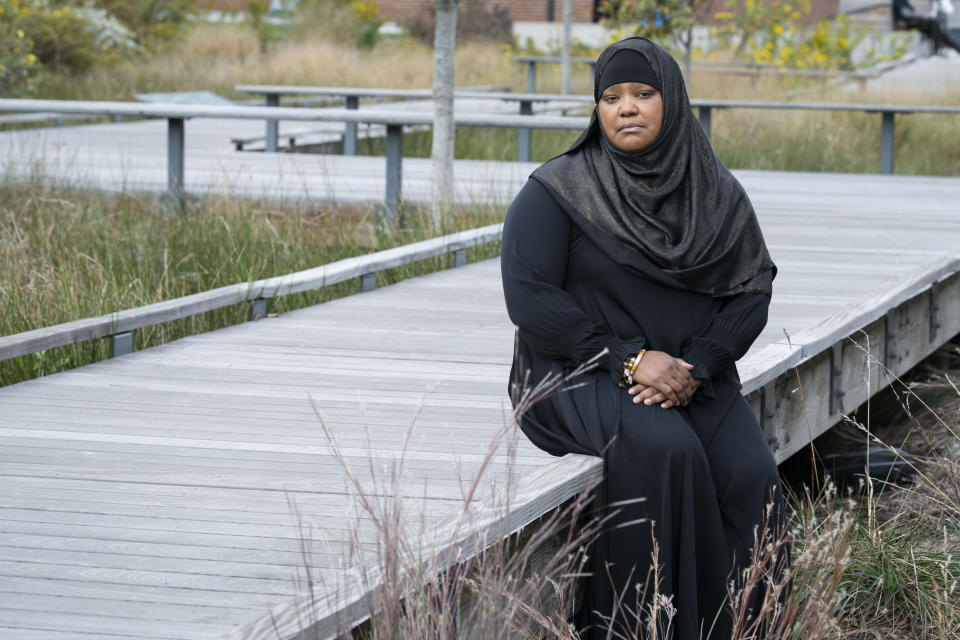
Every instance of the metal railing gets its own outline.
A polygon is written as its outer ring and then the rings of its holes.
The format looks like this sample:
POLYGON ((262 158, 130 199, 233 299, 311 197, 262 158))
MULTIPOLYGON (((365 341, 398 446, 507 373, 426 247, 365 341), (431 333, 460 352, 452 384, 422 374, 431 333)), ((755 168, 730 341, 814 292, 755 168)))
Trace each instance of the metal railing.
MULTIPOLYGON (((234 90, 244 93, 265 95, 266 106, 279 107, 281 96, 339 97, 343 99, 343 108, 357 110, 361 99, 432 99, 433 94, 431 89, 416 89, 410 90, 390 89, 333 87, 277 85, 237 85, 234 90)), ((533 104, 539 102, 570 102, 576 104, 592 104, 593 100, 588 96, 568 96, 555 94, 516 93, 473 90, 468 89, 454 91, 454 98, 518 102, 520 115, 533 115, 533 104)), ((346 127, 343 143, 343 155, 355 155, 357 151, 358 132, 357 123, 349 122, 346 127)), ((518 128, 518 161, 525 162, 530 161, 531 133, 529 128, 518 128)), ((265 151, 278 151, 278 120, 267 120, 266 128, 265 151)))
MULTIPOLYGON (((433 126, 433 115, 426 112, 372 109, 256 107, 35 100, 0 99, 0 112, 52 112, 70 115, 126 116, 168 119, 168 190, 175 202, 183 203, 185 135, 184 120, 194 118, 314 121, 379 124, 386 126, 386 157, 385 214, 392 221, 401 199, 403 126, 433 126)), ((880 173, 892 175, 894 168, 894 124, 896 115, 917 114, 941 114, 960 115, 960 106, 939 106, 710 100, 692 100, 691 105, 697 109, 701 126, 709 138, 711 132, 713 111, 720 109, 798 110, 863 112, 881 114, 881 146, 880 173)), ((533 129, 583 130, 588 122, 587 117, 458 113, 454 115, 455 126, 507 128, 529 131, 533 129)), ((542 94, 501 94, 512 99, 581 101, 584 105, 594 103, 589 96, 554 96, 542 94)), ((519 156, 529 158, 529 135, 520 137, 523 144, 519 156)))
MULTIPOLYGON (((874 68, 850 71, 785 69, 776 64, 743 62, 696 62, 691 65, 693 70, 702 70, 719 75, 733 75, 750 77, 755 80, 762 76, 782 76, 816 78, 837 78, 855 80, 861 83, 880 76, 887 65, 881 65, 874 68)), ((516 62, 527 65, 527 92, 532 93, 536 92, 537 64, 562 64, 565 59, 561 56, 527 56, 521 55, 511 58, 516 62)), ((572 64, 590 65, 590 83, 592 87, 596 63, 596 58, 574 56, 569 58, 572 64)))

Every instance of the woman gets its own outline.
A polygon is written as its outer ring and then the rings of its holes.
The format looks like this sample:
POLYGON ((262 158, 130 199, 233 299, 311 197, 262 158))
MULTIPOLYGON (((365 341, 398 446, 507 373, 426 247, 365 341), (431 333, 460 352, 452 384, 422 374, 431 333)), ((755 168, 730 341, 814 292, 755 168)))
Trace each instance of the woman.
POLYGON ((571 387, 533 405, 521 418, 521 428, 534 444, 554 455, 573 453, 602 456, 606 467, 601 499, 607 504, 620 503, 590 555, 591 574, 581 614, 584 637, 606 637, 607 628, 628 638, 636 617, 615 605, 617 596, 634 606, 648 576, 655 535, 661 566, 659 592, 671 598, 676 614, 671 624, 679 640, 731 637, 725 583, 748 564, 755 526, 763 524, 765 505, 773 498, 777 523, 784 512, 778 470, 756 418, 742 396, 735 364, 764 328, 776 269, 768 253, 751 204, 742 187, 718 159, 692 113, 678 65, 665 50, 644 38, 631 38, 610 46, 597 60, 594 93, 597 104, 588 128, 567 152, 536 169, 510 206, 503 229, 502 277, 509 316, 518 328, 511 392, 521 379, 536 383, 549 374, 565 374, 602 352, 595 368, 573 379, 571 387))

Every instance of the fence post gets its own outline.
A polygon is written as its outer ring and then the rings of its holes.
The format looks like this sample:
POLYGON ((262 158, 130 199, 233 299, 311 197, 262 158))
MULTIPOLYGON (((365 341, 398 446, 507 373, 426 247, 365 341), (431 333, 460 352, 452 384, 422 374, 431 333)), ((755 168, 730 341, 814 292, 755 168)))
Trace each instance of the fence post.
POLYGON ((255 298, 249 301, 249 321, 256 321, 266 317, 267 315, 267 301, 263 298, 255 298))
MULTIPOLYGON (((520 162, 530 162, 531 158, 531 128, 517 128, 518 142, 517 160, 520 162)), ((520 115, 532 115, 532 100, 520 100, 520 115)))
POLYGON ((528 60, 527 87, 527 93, 536 93, 536 62, 532 60, 528 60))
POLYGON ((709 142, 711 135, 711 107, 705 106, 700 106, 698 109, 698 115, 701 126, 709 142))
POLYGON ((133 349, 132 335, 131 331, 118 334, 114 334, 111 338, 112 348, 111 353, 111 357, 116 357, 132 353, 133 349))
POLYGON ((880 170, 881 174, 893 174, 894 168, 894 122, 895 112, 885 111, 882 114, 881 149, 881 165, 880 170))
MULTIPOLYGON (((268 152, 276 152, 278 145, 278 120, 267 119, 266 124, 266 133, 265 150, 268 152)), ((266 93, 266 106, 271 107, 279 107, 279 94, 273 93, 266 93)))
POLYGON ((168 118, 168 193, 177 208, 182 209, 184 204, 184 166, 185 130, 183 118, 168 118))
MULTIPOLYGON (((358 135, 358 122, 346 122, 343 146, 343 155, 356 155, 357 151, 358 135)), ((358 109, 359 100, 358 96, 344 96, 344 108, 354 110, 358 109)))
POLYGON ((464 248, 453 250, 453 256, 454 268, 465 266, 467 263, 466 249, 464 248))
POLYGON ((387 220, 391 225, 395 220, 397 209, 402 197, 402 138, 403 132, 402 125, 389 123, 386 127, 387 132, 386 143, 386 185, 385 212, 387 220))

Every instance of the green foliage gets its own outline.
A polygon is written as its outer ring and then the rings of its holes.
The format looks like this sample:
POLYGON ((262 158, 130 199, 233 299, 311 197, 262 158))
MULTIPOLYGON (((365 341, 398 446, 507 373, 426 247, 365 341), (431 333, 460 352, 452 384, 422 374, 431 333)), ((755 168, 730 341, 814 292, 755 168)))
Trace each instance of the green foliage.
POLYGON ((692 17, 691 3, 684 0, 601 0, 598 11, 601 17, 601 22, 605 27, 615 30, 614 41, 630 36, 642 36, 657 41, 668 40, 678 33, 685 30, 691 25, 692 17))
POLYGON ((194 9, 195 0, 94 0, 92 4, 105 10, 115 17, 135 34, 138 42, 145 45, 170 39, 178 34, 182 26, 186 23, 194 9))
POLYGON ((297 6, 298 28, 298 35, 302 36, 322 38, 368 48, 374 47, 378 39, 379 28, 382 24, 377 3, 373 0, 366 2, 358 0, 300 0, 297 6))
POLYGON ((90 68, 96 61, 99 53, 96 47, 93 29, 87 21, 72 10, 70 6, 49 10, 38 10, 28 11, 16 22, 16 26, 27 34, 33 43, 33 52, 41 64, 53 70, 84 71, 90 68))
POLYGON ((261 52, 266 52, 267 46, 270 39, 270 26, 266 19, 270 6, 269 0, 247 0, 247 14, 255 32, 256 32, 261 52))
POLYGON ((146 45, 173 36, 186 19, 193 0, 142 0, 135 2, 116 0, 78 0, 74 2, 57 2, 53 0, 0 0, 0 88, 5 96, 22 95, 29 92, 36 75, 43 71, 72 74, 86 72, 94 67, 113 64, 140 50, 146 45))
MULTIPOLYGON (((756 63, 777 65, 784 68, 822 70, 854 70, 853 52, 868 34, 867 30, 857 27, 842 13, 832 20, 824 19, 817 23, 812 30, 803 26, 811 10, 810 0, 775 0, 767 2, 747 0, 741 4, 733 0, 727 0, 727 7, 732 10, 715 13, 719 26, 717 33, 728 46, 735 42, 734 55, 756 63)), ((901 37, 890 51, 865 50, 862 62, 867 65, 900 57, 906 52, 906 41, 901 37)))
POLYGON ((3 21, 3 16, 8 6, 14 3, 0 4, 0 97, 12 97, 25 94, 31 89, 33 79, 38 69, 36 56, 32 53, 33 41, 26 37, 25 32, 21 29, 8 22, 3 21))

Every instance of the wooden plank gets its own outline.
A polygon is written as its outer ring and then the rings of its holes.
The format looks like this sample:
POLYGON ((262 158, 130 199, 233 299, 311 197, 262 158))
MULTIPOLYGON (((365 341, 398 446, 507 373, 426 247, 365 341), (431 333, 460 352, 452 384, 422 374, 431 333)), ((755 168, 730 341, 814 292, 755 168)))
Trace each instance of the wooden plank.
MULTIPOLYGON (((602 477, 602 462, 599 458, 570 454, 524 478, 511 498, 509 511, 491 501, 477 506, 467 517, 472 526, 464 527, 459 517, 432 531, 430 541, 426 546, 440 557, 439 566, 476 553, 490 537, 515 530, 572 496, 596 485, 602 477)), ((331 602, 317 602, 310 598, 295 598, 275 606, 270 613, 227 634, 224 638, 256 640, 262 638, 273 638, 277 627, 283 636, 289 637, 301 631, 301 620, 315 620, 311 630, 319 637, 329 637, 341 631, 340 625, 364 619, 369 615, 367 594, 375 590, 380 580, 377 567, 367 570, 364 587, 346 589, 334 595, 331 602)))

